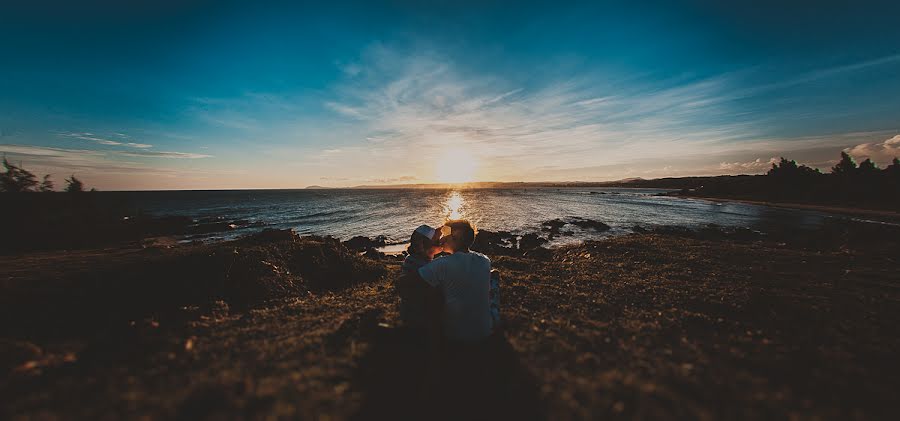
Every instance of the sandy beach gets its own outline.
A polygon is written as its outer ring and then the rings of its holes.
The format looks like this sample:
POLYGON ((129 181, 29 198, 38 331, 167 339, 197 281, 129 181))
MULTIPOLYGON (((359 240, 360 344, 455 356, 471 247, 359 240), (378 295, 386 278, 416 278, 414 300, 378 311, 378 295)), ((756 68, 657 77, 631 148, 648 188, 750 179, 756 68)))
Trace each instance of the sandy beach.
MULTIPOLYGON (((531 419, 640 418, 669 419, 882 418, 898 409, 892 392, 900 387, 894 355, 898 344, 900 262, 887 244, 897 244, 895 234, 873 246, 869 232, 836 229, 808 239, 753 237, 740 232, 661 230, 553 249, 485 249, 503 275, 503 314, 506 326, 486 375, 494 380, 491 414, 531 419)), ((398 324, 397 301, 392 282, 400 270, 397 258, 358 255, 335 240, 271 232, 236 241, 212 244, 35 253, 0 258, 2 289, 2 414, 5 419, 62 418, 266 418, 368 419, 399 411, 417 411, 413 360, 422 354, 384 338, 398 324)))

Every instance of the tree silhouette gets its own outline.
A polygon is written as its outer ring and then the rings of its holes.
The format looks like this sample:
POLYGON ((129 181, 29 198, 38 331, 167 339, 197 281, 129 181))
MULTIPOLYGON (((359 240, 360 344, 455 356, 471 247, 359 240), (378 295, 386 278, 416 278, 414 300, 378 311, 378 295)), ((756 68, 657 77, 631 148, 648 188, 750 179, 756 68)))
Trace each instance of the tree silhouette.
POLYGON ((788 180, 792 180, 804 177, 812 176, 821 174, 819 170, 805 165, 798 165, 795 160, 787 160, 783 156, 777 164, 773 163, 772 168, 768 171, 767 175, 788 180))
POLYGON ((835 165, 832 169, 832 174, 840 176, 847 176, 855 174, 857 170, 857 165, 853 159, 847 153, 842 151, 841 154, 841 159, 839 163, 835 165))
POLYGON ((67 184, 65 190, 66 192, 73 193, 84 192, 84 186, 81 180, 78 179, 73 175, 65 180, 67 184))
POLYGON ((18 166, 11 164, 5 156, 3 162, 4 172, 0 174, 0 191, 11 192, 23 192, 32 191, 38 184, 37 180, 34 174, 18 166))
POLYGON ((857 171, 860 175, 865 176, 871 176, 876 174, 880 171, 871 159, 867 158, 859 164, 857 171))
POLYGON ((39 192, 52 192, 54 189, 54 184, 50 178, 51 176, 52 175, 48 174, 43 177, 43 179, 38 188, 39 192))
POLYGON ((883 170, 886 175, 893 177, 900 177, 900 160, 896 156, 890 165, 883 170))

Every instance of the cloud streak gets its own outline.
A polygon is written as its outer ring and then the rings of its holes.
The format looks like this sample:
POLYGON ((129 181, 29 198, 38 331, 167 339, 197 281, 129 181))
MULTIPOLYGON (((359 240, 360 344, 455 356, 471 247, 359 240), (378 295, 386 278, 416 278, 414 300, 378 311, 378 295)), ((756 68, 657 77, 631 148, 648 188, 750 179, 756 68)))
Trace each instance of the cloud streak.
MULTIPOLYGON (((364 53, 355 72, 335 88, 335 94, 321 104, 337 118, 359 128, 358 139, 340 155, 343 162, 366 161, 374 167, 391 168, 401 159, 425 180, 433 176, 430 162, 440 161, 451 148, 478 159, 478 179, 510 180, 555 178, 600 179, 634 176, 639 167, 649 175, 661 176, 659 168, 669 168, 674 174, 701 169, 706 173, 741 172, 764 172, 771 164, 759 155, 774 156, 804 148, 833 148, 834 154, 858 136, 854 133, 800 137, 772 137, 772 116, 763 104, 771 104, 778 89, 893 64, 900 61, 899 55, 811 71, 775 84, 749 85, 754 69, 706 77, 663 80, 624 74, 564 74, 535 83, 514 82, 515 78, 466 71, 449 58, 429 52, 406 55, 379 45, 364 53), (692 168, 666 165, 673 157, 691 163, 692 168), (605 171, 591 173, 591 168, 605 171)), ((856 147, 855 152, 882 155, 893 153, 892 145, 872 145, 856 147)), ((317 155, 317 165, 339 164, 336 158, 324 153, 317 155)))
MULTIPOLYGON (((105 138, 98 137, 92 133, 87 132, 83 133, 78 133, 66 132, 61 135, 79 139, 92 141, 98 144, 110 146, 125 146, 133 148, 143 149, 152 148, 154 145, 140 143, 128 142, 122 142, 105 138)), ((114 133, 114 135, 127 138, 129 136, 119 133, 114 133)))
POLYGON ((709 153, 732 148, 731 141, 757 135, 751 122, 735 118, 729 95, 729 79, 725 77, 703 79, 668 85, 647 83, 619 86, 615 81, 598 86, 593 78, 572 77, 531 88, 511 85, 500 78, 478 75, 466 75, 456 70, 450 61, 429 55, 406 58, 387 52, 376 52, 365 69, 338 89, 339 98, 322 104, 337 114, 362 123, 364 144, 388 157, 423 155, 427 159, 438 159, 443 148, 461 148, 482 161, 480 178, 506 178, 524 175, 537 164, 572 167, 621 163, 637 159, 660 159, 673 154, 709 153))
POLYGON ((191 153, 159 151, 122 151, 114 153, 121 156, 149 158, 187 159, 200 159, 213 157, 212 155, 191 153))

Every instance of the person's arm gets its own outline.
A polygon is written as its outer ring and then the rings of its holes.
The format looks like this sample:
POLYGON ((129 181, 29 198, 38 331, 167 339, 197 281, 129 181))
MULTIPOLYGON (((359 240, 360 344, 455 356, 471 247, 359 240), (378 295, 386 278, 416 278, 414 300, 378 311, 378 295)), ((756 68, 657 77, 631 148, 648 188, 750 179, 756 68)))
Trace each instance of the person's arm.
POLYGON ((396 284, 399 289, 408 289, 417 285, 424 282, 421 277, 416 270, 403 270, 400 276, 396 279, 396 284))
POLYGON ((444 297, 440 288, 443 270, 443 262, 438 261, 434 261, 424 266, 410 276, 409 282, 420 282, 427 286, 425 289, 426 319, 426 325, 433 339, 441 338, 442 334, 442 319, 444 307, 444 297))

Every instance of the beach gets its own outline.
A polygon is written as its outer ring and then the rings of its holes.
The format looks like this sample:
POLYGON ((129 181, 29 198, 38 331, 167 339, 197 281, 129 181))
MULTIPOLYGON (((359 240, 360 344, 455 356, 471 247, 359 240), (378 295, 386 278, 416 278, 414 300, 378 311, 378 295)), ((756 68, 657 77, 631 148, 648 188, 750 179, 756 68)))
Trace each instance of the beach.
MULTIPOLYGON (((671 419, 884 418, 898 408, 892 392, 900 387, 894 355, 898 345, 900 261, 896 258, 896 232, 853 226, 831 226, 805 238, 710 227, 703 229, 664 228, 574 245, 523 250, 501 244, 481 245, 503 275, 501 354, 485 375, 495 375, 490 413, 538 419, 637 418, 671 419)), ((0 257, 2 317, 3 418, 267 418, 368 419, 383 414, 386 408, 417 408, 394 377, 411 376, 409 364, 383 334, 399 324, 393 282, 399 271, 399 259, 370 252, 365 256, 328 237, 300 237, 285 231, 271 231, 230 242, 34 253, 0 257)))

